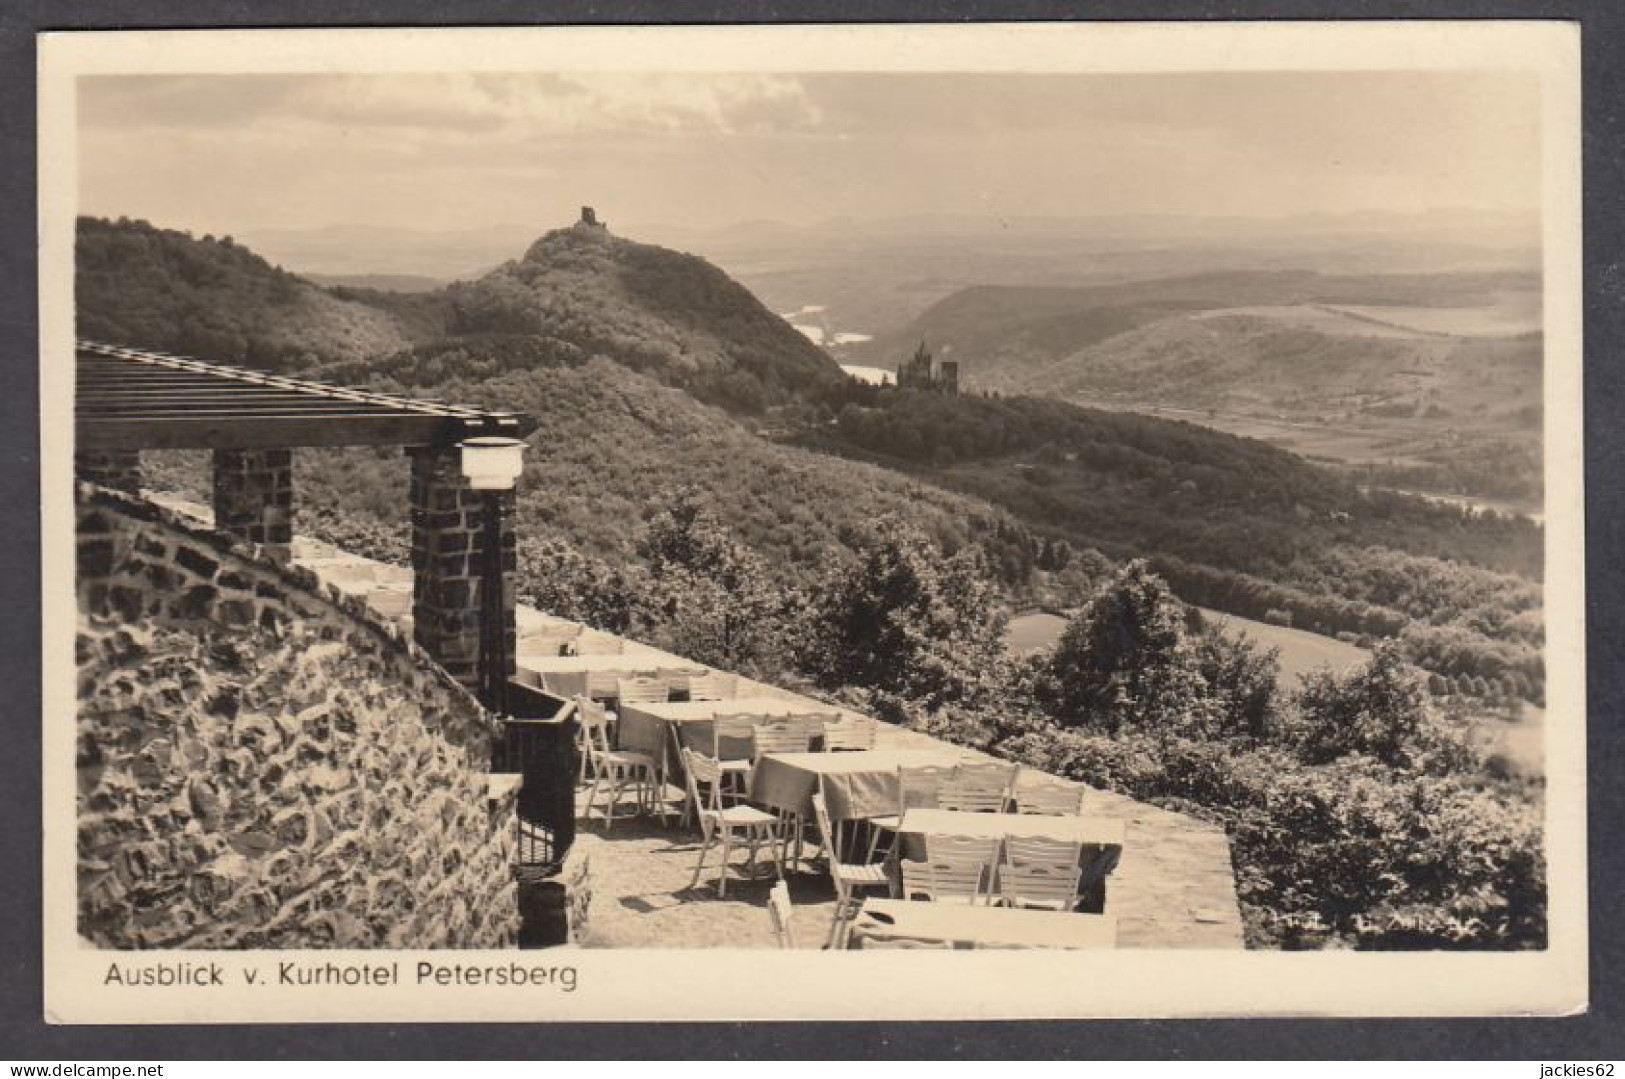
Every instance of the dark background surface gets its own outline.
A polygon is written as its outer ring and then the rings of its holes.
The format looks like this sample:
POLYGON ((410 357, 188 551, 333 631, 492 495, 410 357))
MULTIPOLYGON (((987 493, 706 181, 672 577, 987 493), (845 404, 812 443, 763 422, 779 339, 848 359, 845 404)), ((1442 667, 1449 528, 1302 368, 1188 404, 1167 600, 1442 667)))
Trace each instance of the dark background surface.
POLYGON ((1625 319, 1625 255, 1620 244, 1624 199, 1625 9, 1613 2, 1502 0, 1498 2, 1143 2, 1100 0, 1086 7, 1044 0, 999 3, 827 0, 761 4, 643 0, 619 3, 474 0, 453 4, 399 0, 201 0, 135 3, 130 0, 10 0, 0 12, 0 337, 5 392, 0 394, 0 502, 9 526, 0 556, 0 684, 5 686, 7 738, 0 773, 9 811, 0 846, 0 1059, 58 1061, 167 1059, 712 1057, 1031 1058, 1443 1058, 1584 1061, 1625 1057, 1625 952, 1616 905, 1624 893, 1625 739, 1621 735, 1622 554, 1620 520, 1625 454, 1621 324, 1625 319), (644 23, 1016 21, 1081 19, 1535 18, 1580 20, 1584 73, 1586 549, 1588 643, 1591 1008, 1587 1015, 1562 1019, 1392 1020, 1244 1020, 842 1024, 833 1028, 791 1023, 54 1027, 43 1023, 40 878, 39 477, 34 33, 42 30, 305 26, 628 24, 644 23))

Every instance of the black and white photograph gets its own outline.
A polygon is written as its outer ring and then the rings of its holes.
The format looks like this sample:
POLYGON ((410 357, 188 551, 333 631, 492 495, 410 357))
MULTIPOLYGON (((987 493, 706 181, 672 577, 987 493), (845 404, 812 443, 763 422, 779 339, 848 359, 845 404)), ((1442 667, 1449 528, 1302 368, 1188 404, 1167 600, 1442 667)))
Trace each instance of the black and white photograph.
POLYGON ((759 28, 61 35, 44 43, 40 102, 62 153, 42 158, 46 471, 46 657, 60 705, 46 732, 48 1007, 63 1021, 557 1016, 990 1015, 1559 1012, 1585 1006, 1584 687, 1579 566, 1578 51, 1559 27, 1411 25, 759 28))

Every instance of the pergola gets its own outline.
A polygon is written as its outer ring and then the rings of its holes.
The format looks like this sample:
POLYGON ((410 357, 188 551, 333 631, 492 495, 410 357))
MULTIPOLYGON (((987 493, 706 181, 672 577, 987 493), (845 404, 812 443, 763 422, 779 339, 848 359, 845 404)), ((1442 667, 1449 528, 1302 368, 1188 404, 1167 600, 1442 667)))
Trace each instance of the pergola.
POLYGON ((75 468, 83 478, 137 493, 140 487, 140 451, 167 449, 213 450, 215 528, 259 545, 275 558, 289 558, 293 523, 292 450, 311 447, 399 446, 410 456, 415 638, 451 673, 500 711, 513 670, 515 542, 511 475, 506 490, 475 490, 469 481, 463 448, 472 439, 525 439, 537 425, 522 413, 485 410, 353 389, 145 350, 81 341, 76 346, 75 468))
POLYGON ((76 448, 80 451, 129 451, 190 448, 256 450, 319 446, 447 447, 474 436, 526 437, 536 426, 528 417, 352 389, 160 353, 82 341, 77 345, 75 410, 76 448))

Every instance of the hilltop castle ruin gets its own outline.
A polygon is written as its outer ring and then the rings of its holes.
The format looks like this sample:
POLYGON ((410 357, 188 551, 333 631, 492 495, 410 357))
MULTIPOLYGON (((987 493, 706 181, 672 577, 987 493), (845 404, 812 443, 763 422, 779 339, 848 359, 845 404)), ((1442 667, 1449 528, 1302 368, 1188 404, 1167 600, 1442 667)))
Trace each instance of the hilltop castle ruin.
POLYGON ((922 340, 913 356, 898 367, 896 375, 897 386, 901 389, 912 389, 938 392, 957 396, 959 389, 957 361, 935 361, 922 340))

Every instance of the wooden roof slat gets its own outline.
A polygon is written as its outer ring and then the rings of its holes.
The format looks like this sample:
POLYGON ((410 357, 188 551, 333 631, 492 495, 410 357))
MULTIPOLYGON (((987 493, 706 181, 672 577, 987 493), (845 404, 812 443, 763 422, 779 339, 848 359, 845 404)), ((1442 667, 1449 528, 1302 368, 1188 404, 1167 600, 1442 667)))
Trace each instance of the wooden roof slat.
POLYGON ((444 417, 389 415, 350 417, 339 424, 324 416, 237 418, 171 416, 162 419, 102 420, 79 426, 76 445, 83 450, 199 449, 280 449, 303 447, 368 445, 425 446, 455 443, 465 436, 461 425, 444 417))
POLYGON ((303 445, 446 445, 476 434, 501 433, 523 438, 536 427, 523 414, 488 411, 335 386, 257 371, 208 364, 188 358, 81 341, 77 350, 76 436, 81 449, 202 448, 291 448, 303 445))

